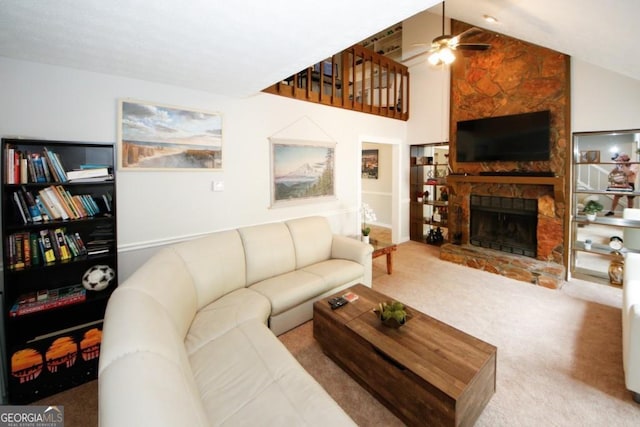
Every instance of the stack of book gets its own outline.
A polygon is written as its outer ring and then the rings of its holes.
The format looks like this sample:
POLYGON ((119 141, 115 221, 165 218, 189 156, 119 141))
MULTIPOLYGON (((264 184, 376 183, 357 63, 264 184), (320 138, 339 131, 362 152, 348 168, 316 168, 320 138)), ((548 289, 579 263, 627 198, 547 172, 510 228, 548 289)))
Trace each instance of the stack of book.
POLYGON ((89 182, 113 180, 114 178, 113 171, 111 167, 104 165, 91 165, 87 164, 85 165, 81 165, 80 169, 71 170, 66 172, 69 182, 89 182))
MULTIPOLYGON (((63 220, 91 217, 102 213, 103 211, 93 197, 89 194, 73 195, 61 185, 52 185, 39 191, 35 195, 28 190, 23 186, 13 194, 14 203, 19 214, 24 224, 44 221, 64 219, 63 220)), ((110 205, 106 200, 107 195, 103 195, 101 202, 105 204, 104 211, 110 212, 110 205)), ((111 196, 109 193, 108 197, 110 201, 111 196)))
POLYGON ((73 285, 73 286, 28 293, 20 296, 16 301, 10 310, 10 316, 15 317, 27 314, 50 309, 81 302, 86 301, 86 289, 79 285, 73 285))
POLYGON ((47 229, 36 232, 23 231, 14 233, 8 236, 6 247, 10 269, 17 269, 60 261, 64 261, 85 255, 89 255, 88 250, 83 241, 79 233, 67 233, 65 228, 61 227, 53 229, 47 229))
POLYGON ((607 187, 607 191, 628 192, 632 192, 634 191, 632 187, 630 185, 626 184, 622 184, 616 185, 618 184, 612 184, 607 187))
POLYGON ((87 255, 96 255, 110 252, 115 242, 114 235, 114 229, 112 224, 98 224, 89 235, 87 243, 86 242, 87 255))
POLYGON ((33 153, 26 151, 21 151, 12 146, 7 144, 5 151, 5 163, 4 167, 5 173, 4 179, 6 184, 19 184, 53 182, 63 183, 68 181, 67 175, 58 154, 50 150, 45 147, 42 153, 33 153))

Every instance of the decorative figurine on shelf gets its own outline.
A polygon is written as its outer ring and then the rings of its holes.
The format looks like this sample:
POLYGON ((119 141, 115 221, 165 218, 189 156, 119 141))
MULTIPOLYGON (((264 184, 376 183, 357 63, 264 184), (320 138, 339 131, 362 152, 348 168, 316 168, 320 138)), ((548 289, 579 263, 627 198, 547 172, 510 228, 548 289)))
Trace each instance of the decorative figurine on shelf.
POLYGON ((443 201, 448 201, 448 192, 447 187, 441 187, 440 190, 440 199, 443 201))
POLYGON ((441 228, 437 227, 436 229, 431 228, 427 236, 426 241, 427 243, 437 245, 443 243, 444 239, 444 236, 441 228))
MULTIPOLYGON (((630 163, 630 158, 626 153, 616 154, 611 157, 617 163, 614 169, 609 174, 609 185, 607 189, 609 191, 619 191, 623 192, 627 191, 631 194, 635 191, 635 183, 638 171, 638 163, 630 163)), ((622 194, 614 194, 610 211, 605 214, 605 216, 613 216, 622 194)), ((627 197, 628 202, 627 204, 629 208, 633 208, 634 204, 634 196, 629 194, 627 197)))

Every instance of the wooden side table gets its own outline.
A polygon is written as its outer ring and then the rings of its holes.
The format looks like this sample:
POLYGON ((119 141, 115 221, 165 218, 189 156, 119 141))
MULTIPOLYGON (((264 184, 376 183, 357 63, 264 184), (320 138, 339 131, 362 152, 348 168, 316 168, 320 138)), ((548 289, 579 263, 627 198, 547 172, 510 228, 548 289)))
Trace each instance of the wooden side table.
POLYGON ((370 243, 374 248, 372 255, 372 259, 386 254, 387 273, 392 275, 393 267, 393 252, 397 250, 397 245, 392 243, 384 242, 375 239, 371 239, 370 243))

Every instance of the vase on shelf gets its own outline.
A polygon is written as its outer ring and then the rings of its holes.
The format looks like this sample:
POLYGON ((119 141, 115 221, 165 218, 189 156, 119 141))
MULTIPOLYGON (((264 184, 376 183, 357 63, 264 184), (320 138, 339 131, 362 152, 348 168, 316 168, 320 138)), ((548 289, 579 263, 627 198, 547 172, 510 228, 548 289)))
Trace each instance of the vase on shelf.
POLYGON ((613 285, 621 286, 623 284, 624 262, 624 258, 622 254, 618 251, 614 251, 611 253, 615 256, 611 261, 608 269, 608 273, 610 282, 613 285))
POLYGON ((370 244, 370 236, 368 235, 365 235, 361 236, 362 243, 363 242, 368 244, 369 242, 370 244))

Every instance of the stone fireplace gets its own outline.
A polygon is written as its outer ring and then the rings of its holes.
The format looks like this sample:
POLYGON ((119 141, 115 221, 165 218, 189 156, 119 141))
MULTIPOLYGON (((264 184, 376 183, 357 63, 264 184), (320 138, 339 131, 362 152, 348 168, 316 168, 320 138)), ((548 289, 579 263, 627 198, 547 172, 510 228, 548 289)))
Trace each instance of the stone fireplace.
MULTIPOLYGON (((476 35, 470 41, 491 43, 491 49, 479 52, 463 51, 451 66, 451 83, 449 136, 450 150, 455 151, 457 144, 456 126, 458 121, 545 110, 551 111, 550 159, 542 161, 521 161, 459 162, 454 158, 449 158, 452 173, 446 181, 449 188, 449 232, 455 243, 447 243, 441 246, 440 257, 446 260, 551 288, 558 288, 563 283, 569 260, 565 247, 568 197, 565 180, 570 166, 570 61, 567 55, 486 30, 476 35), (472 200, 478 197, 490 204, 515 203, 504 199, 524 199, 526 217, 506 218, 497 213, 493 218, 485 208, 483 230, 471 214, 472 200), (498 234, 484 243, 487 227, 491 228, 498 234), (529 241, 525 244, 511 242, 514 236, 529 241), (536 200, 536 206, 530 205, 526 200, 536 200), (521 231, 525 226, 530 232, 521 231)), ((457 34, 470 28, 469 24, 452 19, 452 33, 457 34)))
POLYGON ((514 177, 457 176, 449 176, 448 182, 451 188, 449 221, 451 225, 451 233, 459 234, 460 244, 447 243, 441 247, 440 258, 446 260, 551 288, 558 288, 565 278, 564 255, 564 228, 563 224, 564 206, 558 199, 562 197, 563 178, 553 177, 524 178, 514 177))
POLYGON ((535 258, 537 245, 537 218, 538 212, 537 199, 530 199, 506 197, 471 195, 470 204, 470 236, 469 241, 472 245, 535 258))

